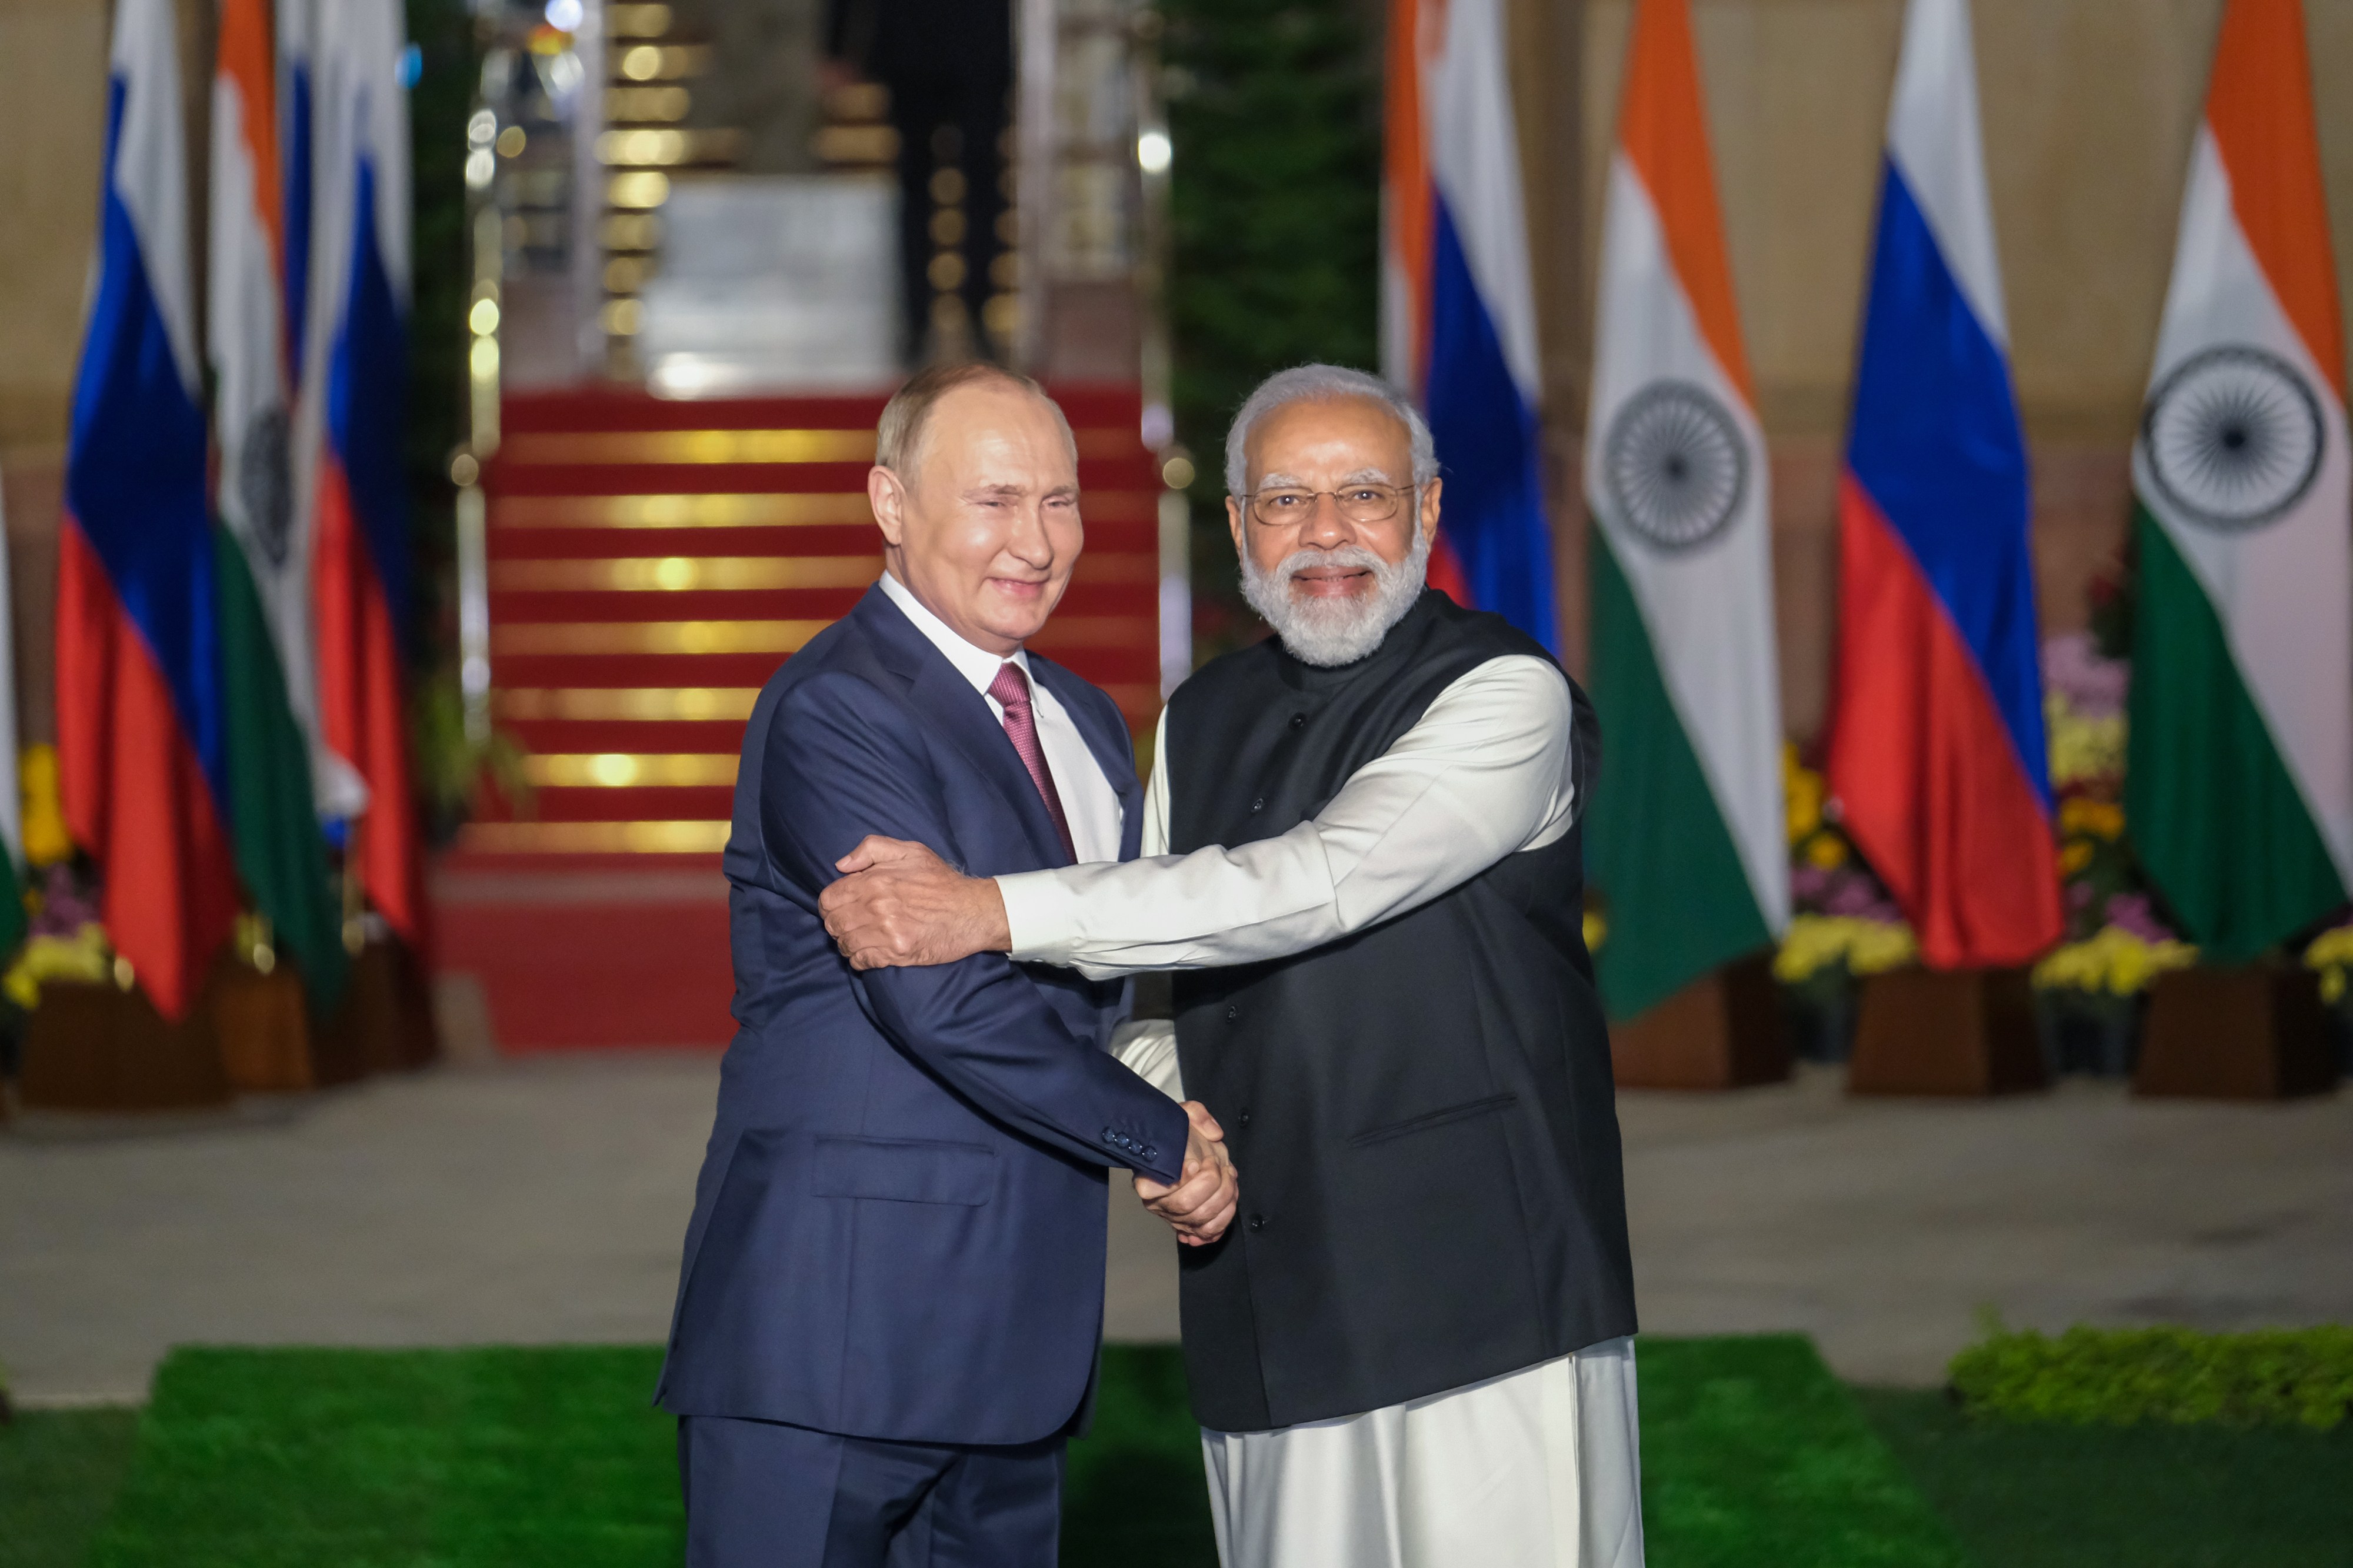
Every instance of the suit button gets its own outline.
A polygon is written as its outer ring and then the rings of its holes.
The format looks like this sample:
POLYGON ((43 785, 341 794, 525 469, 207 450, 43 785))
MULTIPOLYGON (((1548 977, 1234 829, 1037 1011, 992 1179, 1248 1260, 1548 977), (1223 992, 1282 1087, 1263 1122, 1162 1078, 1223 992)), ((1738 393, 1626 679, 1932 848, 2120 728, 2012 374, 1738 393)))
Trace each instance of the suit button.
POLYGON ((1290 727, 1295 731, 1303 728, 1306 721, 1306 714, 1294 714, 1290 721, 1290 727))
POLYGON ((1248 1222, 1250 1230, 1255 1233, 1261 1232, 1265 1229, 1267 1222, 1266 1217, 1262 1215, 1255 1214, 1250 1215, 1248 1222))
POLYGON ((1264 796, 1254 798, 1250 809, 1254 814, 1262 810, 1265 804, 1264 796))
POLYGON ((1251 1119, 1250 1111, 1245 1110, 1240 1113, 1239 1120, 1240 1126, 1246 1128, 1250 1126, 1251 1119))
POLYGON ((1103 1130, 1103 1136, 1104 1141, 1115 1146, 1122 1142, 1122 1135, 1111 1127, 1107 1127, 1103 1130))
POLYGON ((1229 1005, 1225 1012, 1225 1018, 1229 1022, 1237 1020, 1239 1016, 1239 1008, 1235 1005, 1229 1005))
POLYGON ((1143 1158, 1147 1160, 1156 1158, 1158 1153, 1156 1147, 1148 1145, 1140 1151, 1143 1158))

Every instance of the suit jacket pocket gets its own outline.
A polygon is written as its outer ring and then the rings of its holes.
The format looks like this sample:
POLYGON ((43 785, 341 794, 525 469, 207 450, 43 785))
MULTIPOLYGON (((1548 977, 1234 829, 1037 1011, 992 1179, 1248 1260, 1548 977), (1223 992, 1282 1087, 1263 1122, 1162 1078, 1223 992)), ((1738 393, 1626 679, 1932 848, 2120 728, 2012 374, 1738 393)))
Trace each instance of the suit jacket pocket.
POLYGON ((1422 1131, 1505 1109, 1517 1102, 1517 1093, 1506 1092, 1431 1111, 1353 1135, 1349 1141, 1352 1145, 1361 1147, 1422 1131))
POLYGON ((888 1140, 822 1135, 816 1142, 811 1189, 817 1196, 976 1206, 991 1201, 997 1180, 996 1153, 986 1146, 947 1142, 888 1140))

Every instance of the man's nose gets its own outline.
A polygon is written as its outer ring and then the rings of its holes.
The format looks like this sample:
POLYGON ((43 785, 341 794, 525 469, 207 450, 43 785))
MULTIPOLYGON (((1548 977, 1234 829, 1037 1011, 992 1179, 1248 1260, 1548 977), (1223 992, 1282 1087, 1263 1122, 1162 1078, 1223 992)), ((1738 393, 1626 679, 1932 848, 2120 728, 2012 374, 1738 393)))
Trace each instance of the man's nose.
POLYGON ((1054 550, 1043 517, 1043 502, 1016 506, 1014 523, 1006 545, 1007 552, 1026 565, 1039 569, 1050 566, 1054 558, 1054 550))
POLYGON ((1336 496, 1327 492, 1315 495, 1309 518, 1300 526, 1296 542, 1308 547, 1333 549, 1356 542, 1356 528, 1342 514, 1336 496))

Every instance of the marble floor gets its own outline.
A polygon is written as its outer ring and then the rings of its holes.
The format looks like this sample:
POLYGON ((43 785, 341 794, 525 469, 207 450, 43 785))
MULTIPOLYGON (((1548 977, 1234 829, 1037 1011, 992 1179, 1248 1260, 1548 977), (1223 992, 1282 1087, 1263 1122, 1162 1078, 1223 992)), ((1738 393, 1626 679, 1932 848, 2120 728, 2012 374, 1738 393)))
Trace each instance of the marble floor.
MULTIPOLYGON (((176 1342, 399 1345, 659 1340, 666 1330, 681 1233, 715 1092, 715 1058, 693 1053, 583 1053, 435 1070, 288 1102, 248 1102, 231 1114, 157 1121, 26 1118, 0 1131, 0 1365, 21 1400, 53 1404, 139 1399, 160 1355, 176 1342)), ((1797 1329, 1812 1334, 1840 1373, 1862 1382, 1932 1385, 1987 1309, 2019 1325, 2177 1322, 2213 1328, 2353 1321, 2353 1095, 2274 1107, 2134 1101, 2115 1086, 2073 1084, 2048 1095, 1991 1102, 1852 1101, 1819 1069, 1786 1086, 1715 1097, 1630 1092, 1620 1099, 1642 1327, 1664 1334, 1797 1329)), ((1175 1255, 1162 1227, 1115 1189, 1105 1325, 1113 1340, 1175 1338, 1175 1255)))

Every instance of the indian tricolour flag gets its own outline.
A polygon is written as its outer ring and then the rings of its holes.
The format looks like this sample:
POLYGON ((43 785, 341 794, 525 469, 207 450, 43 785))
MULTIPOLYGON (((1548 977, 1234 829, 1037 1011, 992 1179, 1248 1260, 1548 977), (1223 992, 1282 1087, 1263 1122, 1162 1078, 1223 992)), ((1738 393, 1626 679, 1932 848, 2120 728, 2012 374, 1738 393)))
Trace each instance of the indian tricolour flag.
POLYGON ((2299 0, 2231 0, 2221 24, 2205 112, 2193 144, 2174 266, 2134 465, 2139 590, 2135 624, 2126 807, 2134 842, 2167 903, 2211 958, 2247 960, 2342 905, 2353 880, 2353 463, 2348 462, 2342 335, 2299 0))
POLYGON ((306 582, 294 530, 290 418, 291 356, 286 342, 285 224, 277 100, 280 88, 268 0, 226 0, 221 11, 213 98, 208 353, 216 374, 215 424, 219 454, 217 570, 232 832, 239 877, 320 1004, 339 994, 348 963, 312 788, 312 726, 305 722, 311 656, 306 582))
POLYGON ((1608 898, 1609 932, 1598 958, 1603 994, 1612 1016, 1634 1016, 1722 963, 1767 945, 1787 924, 1789 905, 1770 550, 1767 466, 1726 262, 1685 0, 1641 0, 1630 49, 1617 145, 1609 168, 1585 483, 1593 517, 1591 675, 1609 752, 1609 777, 1592 803, 1587 847, 1594 879, 1608 898))

